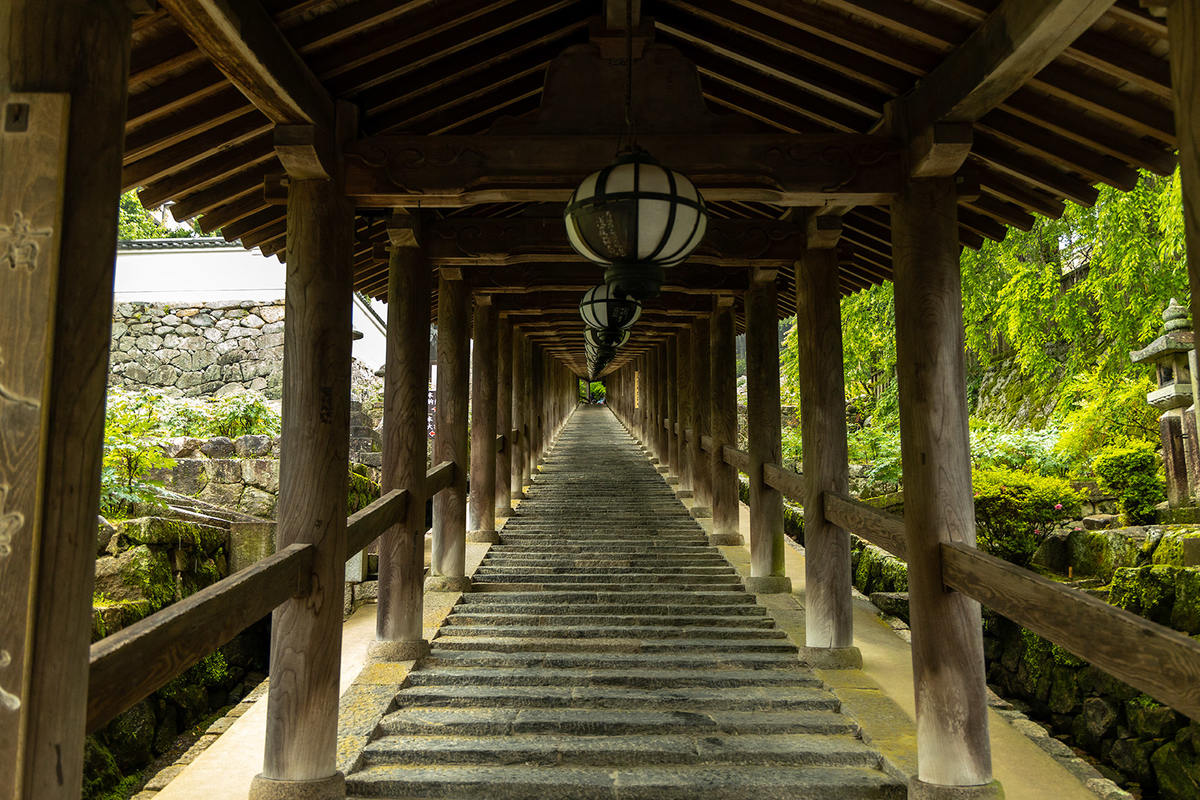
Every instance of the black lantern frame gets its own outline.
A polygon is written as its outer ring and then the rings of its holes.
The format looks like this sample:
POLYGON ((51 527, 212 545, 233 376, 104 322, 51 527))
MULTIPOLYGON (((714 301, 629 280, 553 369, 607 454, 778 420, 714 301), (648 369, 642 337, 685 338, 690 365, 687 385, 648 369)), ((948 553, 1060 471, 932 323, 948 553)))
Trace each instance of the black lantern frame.
POLYGON ((618 156, 613 163, 584 179, 567 204, 564 215, 569 240, 576 251, 593 262, 607 266, 605 281, 618 296, 629 296, 639 300, 657 296, 665 277, 664 268, 678 265, 693 252, 703 238, 707 224, 707 209, 702 197, 691 181, 681 174, 664 167, 645 151, 637 150, 618 156))
POLYGON ((641 303, 633 298, 616 294, 607 284, 601 284, 587 291, 581 300, 579 306, 582 319, 589 328, 600 329, 629 329, 641 316, 641 303))
POLYGON ((628 342, 631 334, 627 329, 604 329, 586 328, 584 334, 585 344, 591 344, 598 348, 615 350, 628 342))

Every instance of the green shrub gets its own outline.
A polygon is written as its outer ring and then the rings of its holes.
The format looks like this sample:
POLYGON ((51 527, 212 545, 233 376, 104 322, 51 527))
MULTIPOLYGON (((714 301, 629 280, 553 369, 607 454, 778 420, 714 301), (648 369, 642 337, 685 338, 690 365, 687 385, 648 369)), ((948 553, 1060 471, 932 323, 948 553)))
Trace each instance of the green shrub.
POLYGON ((973 472, 973 479, 978 546, 986 552, 1023 567, 1028 565, 1050 527, 1056 522, 1076 515, 1080 512, 1081 496, 1065 479, 1041 476, 1007 469, 984 469, 973 472))
POLYGON ((280 415, 267 402, 263 395, 255 391, 242 390, 207 400, 207 436, 223 436, 234 439, 244 435, 276 435, 280 433, 281 421, 280 415))
POLYGON ((162 396, 153 392, 138 393, 115 391, 110 393, 107 401, 101 481, 101 511, 107 516, 120 516, 128 513, 136 503, 158 504, 154 487, 160 483, 147 477, 151 470, 173 466, 174 462, 153 441, 163 433, 158 413, 162 396))
POLYGON ((1065 477, 1068 471, 1068 459, 1055 449, 1060 436, 1056 429, 1049 427, 1038 430, 1023 428, 1011 430, 972 419, 970 447, 973 466, 978 469, 999 468, 1027 471, 1041 475, 1065 477))
POLYGON ((1160 460, 1151 444, 1142 442, 1123 447, 1112 447, 1101 451, 1092 462, 1092 468, 1099 481, 1101 488, 1114 494, 1120 503, 1126 522, 1133 525, 1153 523, 1155 519, 1155 506, 1165 498, 1164 484, 1160 476, 1161 466, 1160 460))

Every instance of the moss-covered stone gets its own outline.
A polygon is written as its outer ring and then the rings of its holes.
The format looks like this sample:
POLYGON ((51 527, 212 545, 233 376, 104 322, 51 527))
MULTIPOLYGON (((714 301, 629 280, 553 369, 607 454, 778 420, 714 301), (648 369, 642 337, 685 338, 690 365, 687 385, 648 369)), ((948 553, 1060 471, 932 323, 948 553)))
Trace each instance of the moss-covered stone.
POLYGON ((1068 564, 1073 570, 1073 574, 1080 577, 1091 577, 1110 578, 1118 568, 1135 566, 1138 562, 1142 544, 1146 539, 1145 529, 1140 528, 1111 530, 1075 530, 1070 533, 1067 540, 1068 564))
POLYGON ((1151 757, 1152 768, 1158 784, 1160 796, 1166 800, 1192 800, 1200 796, 1200 764, 1193 755, 1189 757, 1178 743, 1171 742, 1156 750, 1151 757))
POLYGON ((1116 570, 1110 590, 1110 603, 1164 625, 1171 625, 1176 595, 1176 574, 1181 569, 1167 566, 1147 566, 1116 570))
POLYGON ((144 699, 113 719, 104 730, 104 738, 118 768, 125 773, 134 770, 151 761, 156 722, 155 716, 152 706, 144 699))
POLYGON ((1175 575, 1175 602, 1171 613, 1170 624, 1173 628, 1191 634, 1200 633, 1200 570, 1190 568, 1178 569, 1175 575))
POLYGON ((369 478, 351 471, 349 475, 348 498, 348 513, 353 514, 369 505, 380 497, 380 486, 369 478))
POLYGON ((132 543, 176 548, 196 551, 210 555, 223 546, 226 539, 226 530, 215 526, 175 519, 160 517, 145 517, 122 522, 120 530, 121 534, 132 543))
POLYGON ((1172 738, 1181 727, 1178 714, 1170 708, 1163 706, 1145 695, 1125 702, 1126 719, 1131 730, 1139 736, 1150 739, 1172 738))
POLYGON ((87 735, 84 741, 83 781, 81 794, 82 800, 96 800, 113 787, 117 785, 121 779, 121 773, 111 752, 95 735, 87 735))
POLYGON ((128 567, 122 574, 122 579, 126 584, 137 588, 143 598, 148 601, 151 611, 156 611, 173 602, 176 595, 176 586, 170 563, 165 554, 146 545, 140 545, 129 551, 131 557, 128 567))

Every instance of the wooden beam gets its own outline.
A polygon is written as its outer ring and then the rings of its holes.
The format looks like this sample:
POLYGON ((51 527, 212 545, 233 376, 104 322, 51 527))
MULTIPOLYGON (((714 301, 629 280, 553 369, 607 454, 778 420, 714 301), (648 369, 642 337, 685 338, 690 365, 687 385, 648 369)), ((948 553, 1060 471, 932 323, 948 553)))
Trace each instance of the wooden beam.
POLYGON ((903 519, 841 493, 826 492, 823 497, 825 519, 855 534, 903 561, 907 561, 907 546, 903 519))
POLYGON ((893 114, 902 118, 908 130, 915 134, 939 122, 973 122, 996 106, 1049 63, 1095 22, 1112 4, 1113 0, 1004 0, 973 33, 912 91, 894 102, 893 114))
POLYGON ((962 166, 970 152, 973 143, 971 123, 938 122, 922 130, 909 142, 908 153, 912 177, 929 177, 954 175, 962 166))
MULTIPOLYGON (((458 206, 486 202, 566 201, 585 176, 612 161, 612 138, 607 136, 410 136, 364 138, 346 147, 346 193, 360 206, 458 206)), ((707 199, 759 201, 790 205, 822 205, 831 201, 873 205, 887 202, 900 187, 902 155, 898 144, 886 138, 860 135, 803 136, 783 134, 696 134, 687 136, 645 135, 639 142, 651 152, 669 154, 671 167, 689 176, 707 199)))
POLYGON ((174 20, 243 94, 273 122, 280 124, 297 123, 314 125, 330 133, 334 130, 335 113, 333 100, 317 78, 284 37, 258 0, 161 0, 174 20))

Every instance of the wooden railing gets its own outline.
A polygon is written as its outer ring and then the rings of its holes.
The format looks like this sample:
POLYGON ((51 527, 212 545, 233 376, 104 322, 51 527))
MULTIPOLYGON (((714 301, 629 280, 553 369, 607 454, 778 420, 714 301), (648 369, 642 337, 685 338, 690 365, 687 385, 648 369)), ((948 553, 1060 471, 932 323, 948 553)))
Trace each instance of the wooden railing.
MULTIPOLYGON (((208 655, 288 599, 309 593, 315 546, 311 544, 294 544, 92 645, 90 653, 87 718, 87 731, 93 732, 208 655)), ((359 552, 390 527, 405 520, 411 495, 404 489, 388 493, 347 519, 347 553, 359 552)), ((442 462, 426 473, 426 494, 431 497, 450 485, 456 475, 454 462, 442 462)))
MULTIPOLYGON (((1185 715, 1200 720, 1200 643, 1185 635, 985 553, 972 546, 954 542, 940 544, 942 575, 945 586, 964 594, 1185 715)), ((825 519, 907 562, 905 524, 903 518, 839 493, 827 492, 823 494, 825 519)), ((764 481, 795 501, 804 502, 803 477, 772 463, 764 466, 764 481)), ((727 446, 724 459, 731 464, 730 450, 727 446)))

